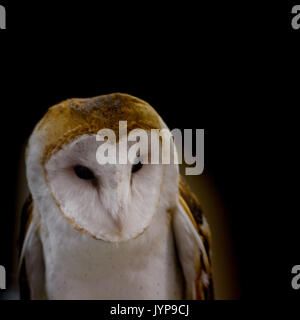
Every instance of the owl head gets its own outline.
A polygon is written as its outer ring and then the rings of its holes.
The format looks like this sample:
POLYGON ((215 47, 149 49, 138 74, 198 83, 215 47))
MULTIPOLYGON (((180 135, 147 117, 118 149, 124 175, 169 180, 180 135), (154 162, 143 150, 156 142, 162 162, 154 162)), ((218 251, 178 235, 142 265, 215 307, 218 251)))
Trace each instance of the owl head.
POLYGON ((178 185, 178 167, 174 164, 143 164, 140 159, 151 156, 150 144, 145 148, 140 149, 136 159, 133 163, 129 161, 125 164, 113 163, 100 164, 96 156, 100 143, 97 138, 98 130, 109 129, 114 131, 116 138, 115 142, 119 157, 121 152, 127 152, 132 143, 127 145, 128 149, 120 151, 118 145, 128 137, 120 135, 119 125, 120 121, 127 121, 127 130, 143 129, 150 136, 151 129, 168 129, 158 114, 149 104, 135 97, 125 94, 116 93, 87 99, 70 99, 50 108, 35 128, 29 140, 26 157, 27 179, 36 207, 40 214, 42 221, 64 218, 66 222, 74 228, 97 239, 114 242, 125 241, 139 236, 150 225, 153 218, 158 212, 159 207, 164 206, 167 211, 176 206, 178 185))

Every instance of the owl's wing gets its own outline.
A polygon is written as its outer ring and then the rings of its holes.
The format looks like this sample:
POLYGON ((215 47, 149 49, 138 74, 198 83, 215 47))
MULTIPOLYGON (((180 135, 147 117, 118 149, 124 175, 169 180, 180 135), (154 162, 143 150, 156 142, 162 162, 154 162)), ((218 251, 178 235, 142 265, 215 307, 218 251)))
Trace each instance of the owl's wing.
POLYGON ((174 213, 174 218, 173 223, 177 250, 185 279, 186 299, 213 299, 214 294, 213 289, 212 272, 210 251, 211 237, 209 227, 205 217, 202 212, 201 207, 197 198, 190 190, 181 177, 180 176, 179 187, 179 206, 174 213))
POLYGON ((38 223, 34 217, 34 203, 30 194, 23 207, 21 215, 21 221, 19 237, 19 246, 20 250, 19 265, 19 274, 20 296, 21 300, 36 299, 45 299, 44 282, 44 276, 45 272, 42 245, 37 231, 38 227, 38 223))

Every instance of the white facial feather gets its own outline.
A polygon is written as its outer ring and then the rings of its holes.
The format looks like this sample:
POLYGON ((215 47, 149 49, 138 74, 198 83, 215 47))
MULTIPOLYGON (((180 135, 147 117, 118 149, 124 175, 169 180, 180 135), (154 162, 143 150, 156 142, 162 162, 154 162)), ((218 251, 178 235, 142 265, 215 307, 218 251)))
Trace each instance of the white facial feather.
POLYGON ((157 209, 163 176, 164 166, 144 164, 141 170, 131 173, 132 164, 110 164, 100 165, 96 159, 96 150, 99 145, 96 141, 95 135, 83 135, 64 147, 50 158, 45 167, 47 180, 53 196, 64 215, 73 221, 76 226, 85 230, 96 238, 111 241, 123 241, 137 236, 148 227, 157 209), (89 168, 94 174, 96 178, 96 183, 78 178, 73 170, 76 165, 80 165, 89 168))

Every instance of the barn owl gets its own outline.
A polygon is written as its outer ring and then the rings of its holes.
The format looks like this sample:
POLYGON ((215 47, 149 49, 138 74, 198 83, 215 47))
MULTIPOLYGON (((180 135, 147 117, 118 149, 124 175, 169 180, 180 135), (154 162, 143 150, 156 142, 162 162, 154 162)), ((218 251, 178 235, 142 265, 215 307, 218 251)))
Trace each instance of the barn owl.
POLYGON ((100 129, 107 128, 114 130, 118 144, 123 137, 118 136, 118 121, 127 121, 129 130, 140 128, 146 130, 168 128, 158 114, 146 101, 126 94, 116 93, 87 99, 69 99, 50 108, 34 129, 29 139, 26 151, 26 172, 30 195, 25 204, 22 212, 20 236, 20 289, 21 299, 213 299, 213 291, 210 249, 210 233, 208 224, 197 199, 184 182, 176 164, 147 164, 137 163, 99 165, 95 156, 98 145, 96 135, 100 129))

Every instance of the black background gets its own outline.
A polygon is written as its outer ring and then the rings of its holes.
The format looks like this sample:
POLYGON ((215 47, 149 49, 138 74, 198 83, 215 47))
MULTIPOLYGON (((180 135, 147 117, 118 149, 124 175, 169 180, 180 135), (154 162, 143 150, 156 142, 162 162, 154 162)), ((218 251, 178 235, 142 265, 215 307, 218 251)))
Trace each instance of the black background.
POLYGON ((16 173, 21 148, 33 127, 49 106, 69 97, 87 97, 118 91, 135 95, 147 101, 155 107, 171 128, 202 128, 206 130, 205 165, 214 178, 227 206, 240 273, 241 297, 251 299, 298 298, 300 292, 291 289, 291 267, 300 263, 298 239, 299 228, 298 189, 298 175, 296 155, 299 95, 299 50, 300 31, 292 30, 290 24, 292 3, 276 12, 274 3, 267 7, 213 2, 201 4, 197 7, 190 4, 153 5, 149 1, 142 4, 97 4, 91 1, 79 2, 27 2, 15 4, 0 1, 7 9, 7 30, 0 31, 1 175, 1 240, 0 263, 9 267, 14 216, 16 173))

